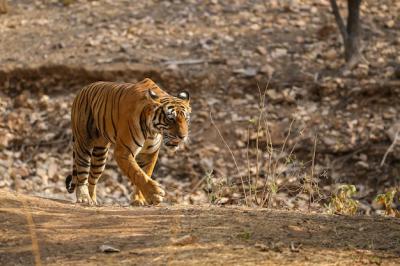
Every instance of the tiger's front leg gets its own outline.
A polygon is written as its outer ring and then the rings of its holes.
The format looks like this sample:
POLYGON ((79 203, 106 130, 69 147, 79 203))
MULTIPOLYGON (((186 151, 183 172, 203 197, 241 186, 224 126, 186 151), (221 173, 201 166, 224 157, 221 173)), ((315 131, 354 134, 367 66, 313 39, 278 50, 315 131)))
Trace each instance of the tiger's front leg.
MULTIPOLYGON (((136 156, 136 160, 139 165, 144 172, 151 178, 152 174, 158 158, 159 150, 159 149, 155 151, 150 153, 141 153, 136 156)), ((132 197, 132 204, 141 206, 146 204, 146 200, 142 193, 138 187, 136 187, 132 197)))
POLYGON ((128 148, 122 144, 117 144, 115 150, 115 158, 119 166, 124 173, 128 176, 131 181, 137 188, 142 194, 148 204, 158 204, 163 201, 165 195, 165 191, 161 187, 158 182, 155 181, 144 172, 140 167, 133 156, 132 151, 128 150, 128 148))

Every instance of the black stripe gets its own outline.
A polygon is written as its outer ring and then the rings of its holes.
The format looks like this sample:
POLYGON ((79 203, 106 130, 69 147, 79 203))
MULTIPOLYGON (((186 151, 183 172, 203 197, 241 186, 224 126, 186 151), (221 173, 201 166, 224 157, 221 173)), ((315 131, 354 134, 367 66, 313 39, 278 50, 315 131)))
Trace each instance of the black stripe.
POLYGON ((152 161, 146 161, 148 162, 144 162, 138 163, 141 168, 143 168, 149 165, 152 161))
POLYGON ((160 144, 161 140, 161 137, 157 142, 153 144, 148 146, 148 148, 152 148, 159 144, 160 144))
POLYGON ((171 99, 169 97, 165 97, 161 99, 160 102, 163 103, 169 102, 171 99))
MULTIPOLYGON (((97 172, 92 172, 90 173, 93 177, 93 175, 98 175, 98 176, 102 174, 103 172, 104 171, 101 171, 97 172)), ((98 178, 97 176, 96 178, 98 178)))
POLYGON ((82 154, 82 153, 88 156, 89 157, 91 156, 91 152, 81 145, 78 145, 76 151, 78 152, 78 156, 82 154))
POLYGON ((116 119, 119 119, 120 115, 119 113, 120 109, 121 104, 120 106, 120 104, 121 98, 123 94, 124 90, 125 91, 124 87, 122 87, 121 90, 122 91, 119 96, 118 101, 117 107, 118 109, 118 118, 116 119))
POLYGON ((84 99, 86 100, 85 109, 85 110, 84 114, 88 114, 90 110, 90 105, 86 102, 88 102, 88 100, 87 96, 88 98, 87 93, 88 95, 87 91, 85 95, 81 95, 85 97, 84 99))
POLYGON ((102 113, 103 123, 103 128, 104 132, 103 133, 106 139, 110 142, 112 142, 110 137, 108 133, 107 124, 107 107, 109 104, 109 96, 110 92, 112 92, 111 90, 107 90, 105 97, 104 108, 102 109, 104 109, 102 113))
POLYGON ((90 167, 90 162, 81 157, 80 156, 78 152, 78 155, 76 159, 75 158, 77 165, 78 165, 82 167, 90 167))
POLYGON ((154 125, 156 126, 160 126, 167 127, 168 129, 168 124, 164 124, 160 122, 154 125))
POLYGON ((91 168, 97 168, 102 167, 107 163, 103 163, 99 164, 91 164, 91 168))
POLYGON ((107 160, 107 158, 105 157, 103 158, 96 158, 96 160, 94 160, 98 163, 102 163, 105 164, 107 160))
MULTIPOLYGON (((88 92, 88 97, 86 97, 90 100, 88 101, 92 101, 96 98, 93 98, 96 96, 98 91, 96 86, 92 86, 90 89, 89 94, 88 92)), ((91 103, 90 106, 92 107, 91 103)))
POLYGON ((144 112, 144 108, 141 112, 140 117, 140 125, 141 131, 143 135, 144 139, 147 139, 147 129, 148 131, 146 120, 146 116, 144 112))
POLYGON ((85 98, 84 96, 87 91, 86 87, 84 88, 79 92, 78 97, 80 98, 77 98, 76 105, 78 106, 76 106, 79 110, 82 104, 82 102, 85 98))
POLYGON ((128 128, 131 135, 132 140, 134 141, 137 146, 142 147, 144 146, 142 145, 140 145, 137 140, 136 140, 132 131, 131 126, 129 122, 129 119, 128 121, 128 128))
POLYGON ((98 157, 102 157, 106 155, 107 155, 108 151, 108 149, 105 149, 104 152, 100 153, 96 153, 92 152, 92 156, 98 157))
POLYGON ((128 146, 124 143, 121 141, 121 143, 124 147, 128 149, 128 150, 131 154, 134 158, 134 153, 132 151, 129 146, 128 146))
POLYGON ((81 167, 88 168, 91 166, 89 164, 85 164, 80 162, 77 162, 77 165, 81 167))
POLYGON ((104 163, 107 159, 107 157, 105 156, 103 157, 94 157, 95 159, 95 161, 100 162, 104 161, 104 163))
POLYGON ((84 175, 86 175, 90 173, 87 171, 79 171, 81 172, 77 172, 77 176, 84 175))
POLYGON ((96 87, 96 92, 90 100, 91 100, 92 113, 93 112, 95 111, 97 106, 98 106, 99 102, 102 98, 101 97, 102 95, 101 90, 99 90, 96 86, 95 89, 96 87), (100 92, 100 96, 99 94, 100 92))
MULTIPOLYGON (((103 90, 99 97, 100 99, 98 103, 97 104, 97 118, 98 128, 103 136, 104 134, 104 128, 105 126, 104 123, 102 128, 100 117, 102 115, 104 118, 104 112, 102 112, 102 107, 105 106, 106 97, 104 92, 103 90)), ((105 122, 104 120, 103 122, 105 122)))
POLYGON ((89 111, 88 115, 87 113, 87 118, 86 129, 88 136, 89 139, 91 139, 94 137, 91 134, 92 132, 94 121, 92 114, 92 111, 89 111))
POLYGON ((76 161, 81 162, 84 164, 90 165, 90 161, 88 160, 87 160, 78 153, 77 154, 76 161))
MULTIPOLYGON (((113 113, 114 113, 114 103, 116 96, 115 90, 114 93, 111 95, 113 96, 111 102, 111 109, 109 113, 110 115, 111 124, 113 132, 112 133, 113 138, 114 138, 113 142, 115 142, 116 136, 116 127, 115 125, 113 113)), ((118 94, 118 91, 117 92, 118 94)))

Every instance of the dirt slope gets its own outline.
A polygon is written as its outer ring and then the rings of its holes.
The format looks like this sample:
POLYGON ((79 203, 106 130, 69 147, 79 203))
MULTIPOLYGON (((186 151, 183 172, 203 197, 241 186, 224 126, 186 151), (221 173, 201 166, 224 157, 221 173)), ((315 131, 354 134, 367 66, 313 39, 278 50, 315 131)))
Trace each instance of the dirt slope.
POLYGON ((205 206, 196 207, 174 206, 125 208, 112 206, 92 207, 79 206, 66 201, 58 201, 28 196, 0 190, 0 265, 96 265, 100 264, 113 265, 228 265, 275 264, 310 265, 314 264, 335 265, 361 265, 370 264, 393 265, 400 263, 400 220, 377 217, 344 217, 238 208, 221 208, 205 206), (119 249, 119 253, 100 253, 99 246, 107 244, 119 249), (191 241, 175 241, 180 238, 188 235, 192 236, 191 241))

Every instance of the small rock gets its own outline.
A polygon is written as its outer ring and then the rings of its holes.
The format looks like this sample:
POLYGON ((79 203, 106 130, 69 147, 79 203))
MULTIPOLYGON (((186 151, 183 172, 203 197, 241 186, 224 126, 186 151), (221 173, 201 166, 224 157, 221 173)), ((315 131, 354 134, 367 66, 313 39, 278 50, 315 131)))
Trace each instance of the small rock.
POLYGON ((265 55, 267 52, 266 48, 262 46, 258 46, 256 49, 258 53, 262 54, 260 55, 265 55))
POLYGON ((15 108, 24 107, 28 107, 28 104, 29 92, 25 91, 22 92, 24 93, 22 93, 15 98, 14 102, 14 106, 15 108))
POLYGON ((386 22, 385 25, 387 28, 393 28, 395 25, 395 21, 394 20, 390 20, 386 22))
POLYGON ((0 149, 3 148, 4 148, 8 147, 9 143, 13 138, 13 135, 7 131, 5 130, 1 130, 0 128, 0 149))
POLYGON ((297 252, 295 253, 299 252, 302 245, 303 244, 296 244, 293 242, 291 242, 290 245, 290 251, 293 252, 297 252))
POLYGON ((39 103, 39 107, 43 110, 46 110, 44 109, 48 108, 49 104, 49 96, 47 95, 43 95, 40 99, 39 103))
POLYGON ((47 173, 48 171, 48 177, 52 179, 54 176, 58 171, 58 166, 54 159, 55 158, 50 158, 50 162, 49 163, 47 173))
POLYGON ((333 60, 337 58, 337 54, 336 50, 332 48, 333 49, 331 49, 326 52, 325 53, 324 55, 325 59, 329 60, 333 60))
POLYGON ((259 249, 259 250, 264 252, 269 250, 268 246, 264 244, 258 243, 257 242, 254 246, 259 249))
POLYGON ((272 52, 271 56, 274 58, 276 58, 284 56, 287 54, 287 49, 285 48, 277 48, 272 52))
POLYGON ((100 251, 105 253, 109 253, 120 252, 120 250, 109 245, 101 245, 99 248, 100 251))
POLYGON ((254 77, 257 73, 257 69, 253 67, 249 67, 247 68, 243 68, 234 70, 233 72, 236 74, 241 74, 245 76, 246 77, 254 77))
POLYGON ((28 169, 26 167, 22 166, 21 167, 15 168, 12 169, 11 175, 15 177, 25 177, 29 175, 30 174, 28 169))
POLYGON ((220 205, 225 204, 229 202, 229 198, 225 197, 222 197, 216 201, 216 204, 222 204, 220 205))
POLYGON ((367 169, 369 168, 369 164, 366 162, 362 161, 358 161, 356 164, 356 165, 361 167, 367 169))
POLYGON ((257 31, 261 29, 261 26, 257 24, 252 24, 250 27, 251 30, 256 30, 257 31))
POLYGON ((197 237, 190 234, 188 235, 186 235, 177 239, 172 239, 172 244, 175 245, 180 246, 192 244, 198 241, 198 239, 197 237))

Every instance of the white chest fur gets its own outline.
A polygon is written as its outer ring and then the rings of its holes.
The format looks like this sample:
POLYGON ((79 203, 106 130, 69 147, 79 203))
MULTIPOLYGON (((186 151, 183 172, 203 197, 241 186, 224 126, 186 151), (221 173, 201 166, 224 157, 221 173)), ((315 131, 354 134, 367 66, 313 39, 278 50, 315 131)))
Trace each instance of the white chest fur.
POLYGON ((156 134, 154 137, 146 139, 142 149, 141 148, 141 153, 153 153, 159 149, 161 145, 162 141, 162 135, 160 134, 156 134))

